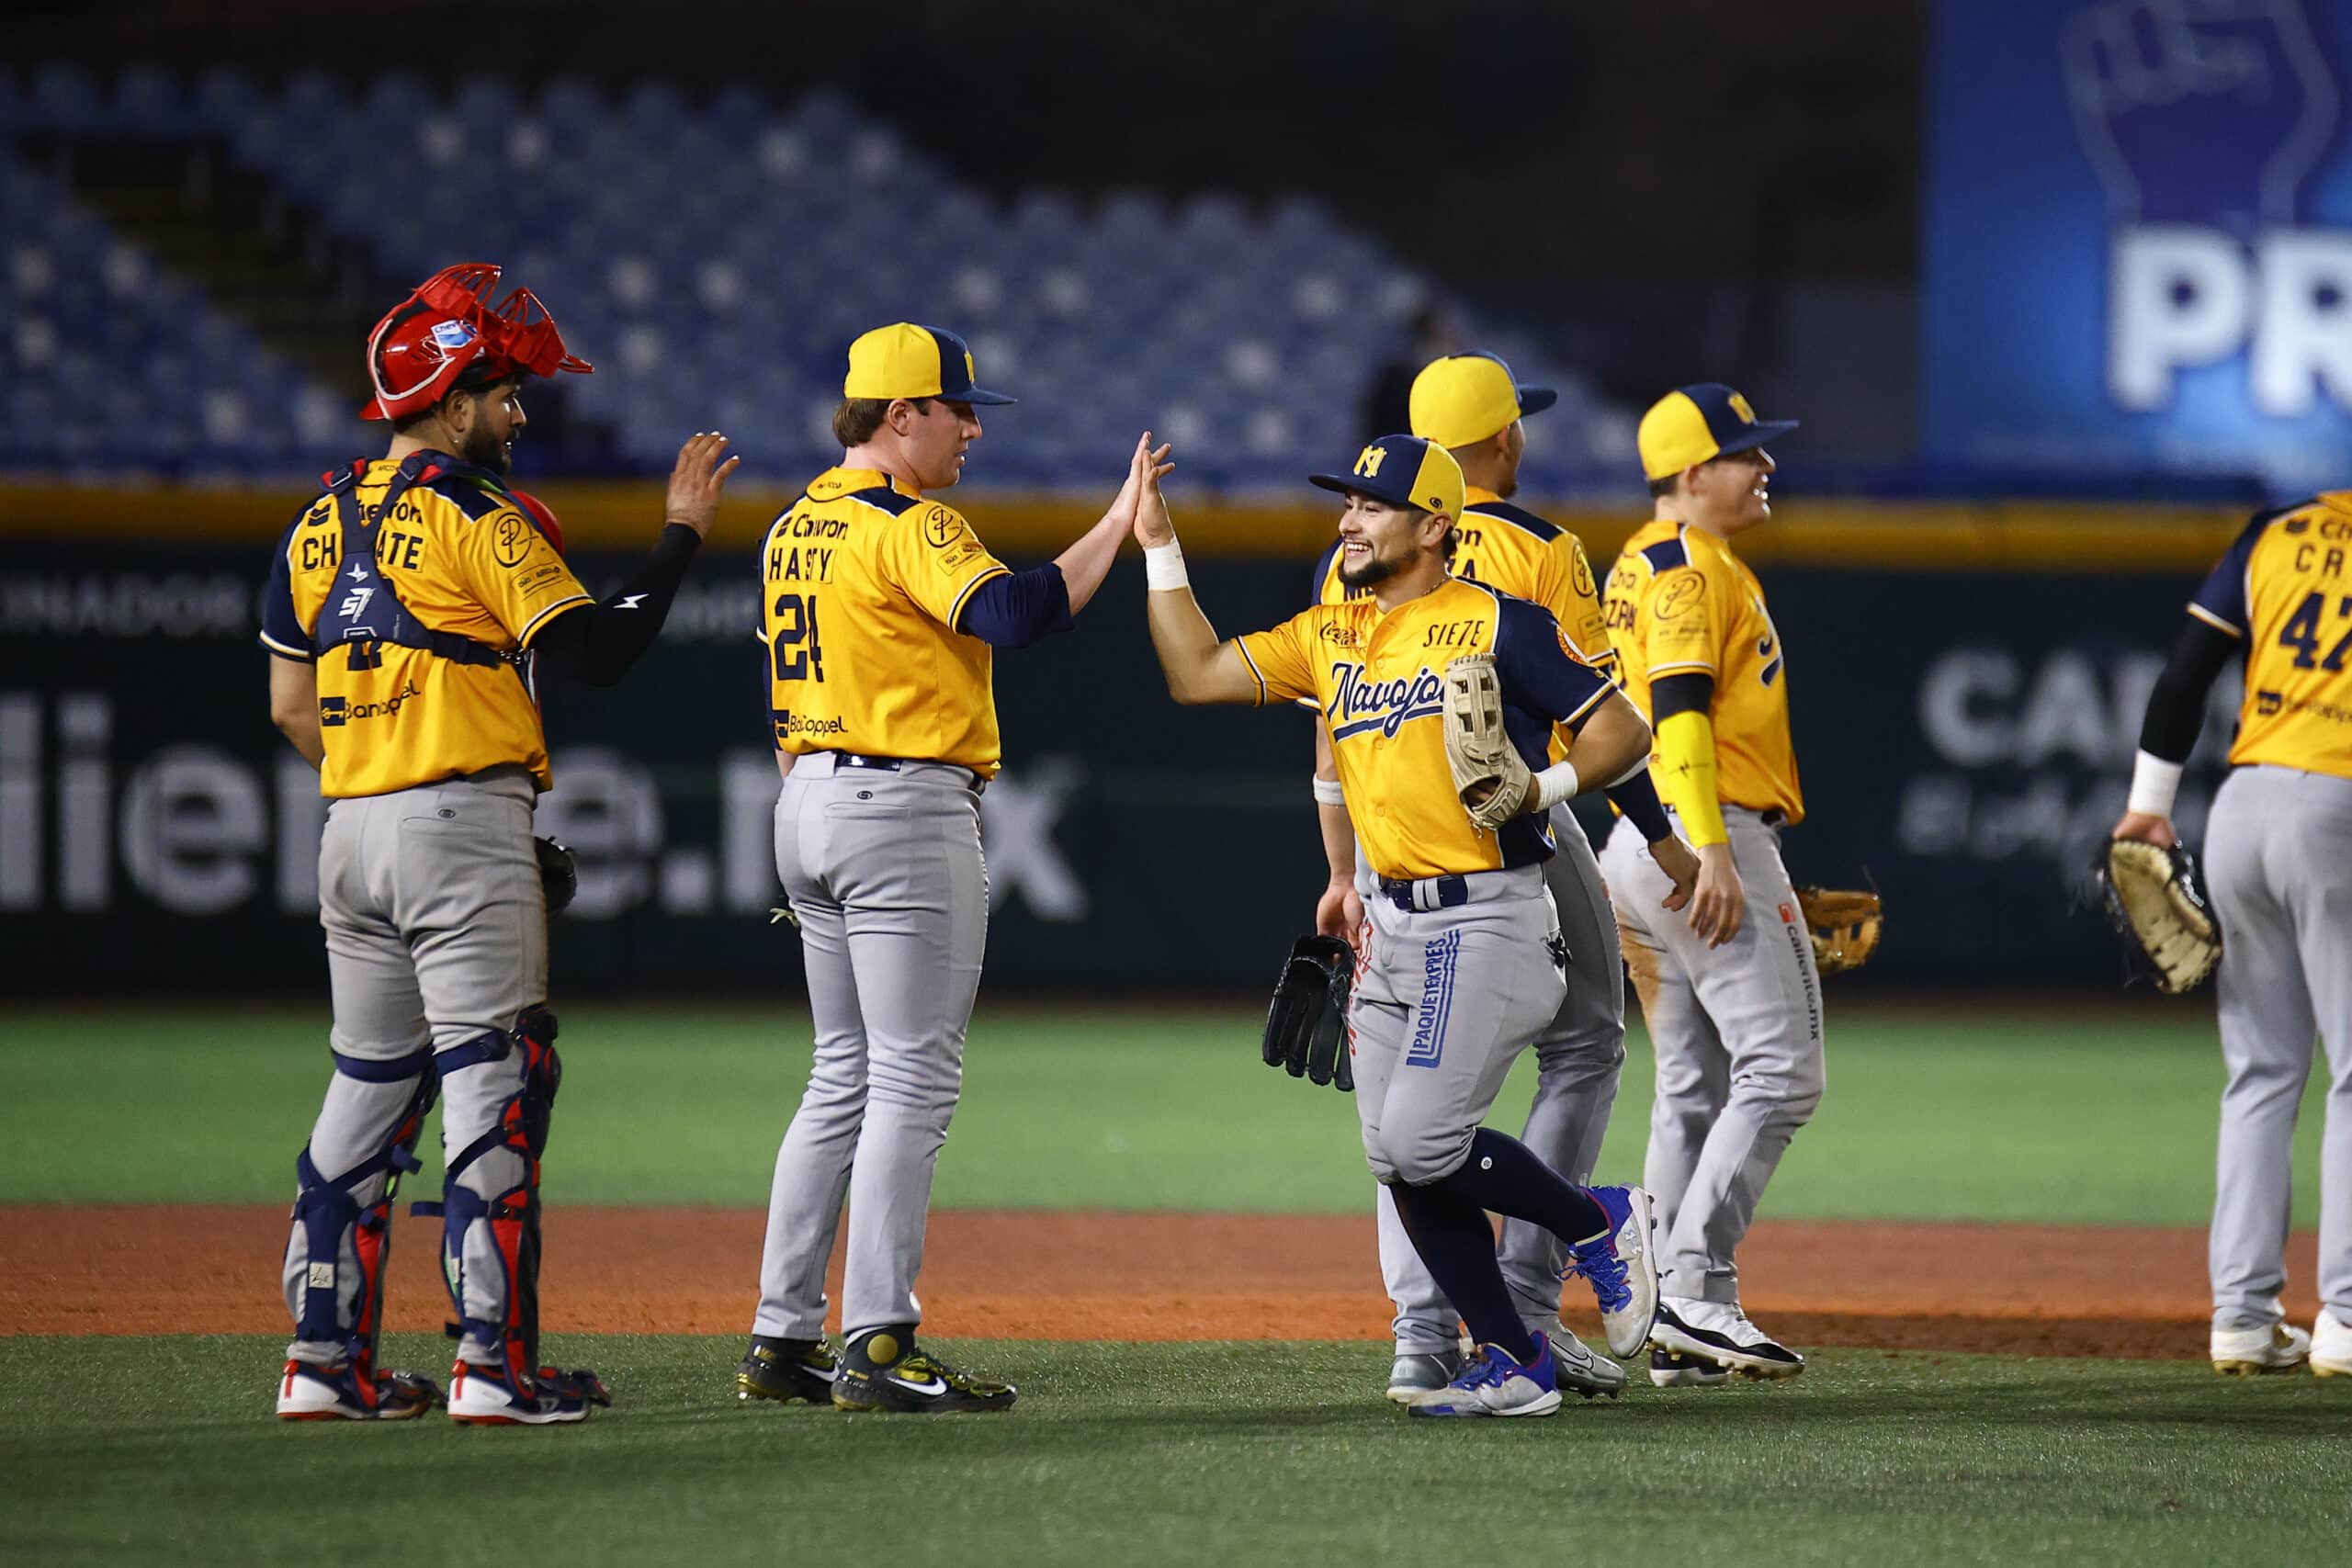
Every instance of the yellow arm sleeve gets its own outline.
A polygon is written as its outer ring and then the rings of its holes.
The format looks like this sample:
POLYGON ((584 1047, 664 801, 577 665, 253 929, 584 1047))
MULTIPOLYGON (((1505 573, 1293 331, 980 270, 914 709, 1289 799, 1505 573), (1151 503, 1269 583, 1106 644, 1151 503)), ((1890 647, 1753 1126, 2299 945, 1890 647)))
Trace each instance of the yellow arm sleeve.
POLYGON ((1711 720, 1703 712, 1685 711, 1669 715, 1656 727, 1659 787, 1668 805, 1673 807, 1694 847, 1726 843, 1727 836, 1716 787, 1716 757, 1711 720))

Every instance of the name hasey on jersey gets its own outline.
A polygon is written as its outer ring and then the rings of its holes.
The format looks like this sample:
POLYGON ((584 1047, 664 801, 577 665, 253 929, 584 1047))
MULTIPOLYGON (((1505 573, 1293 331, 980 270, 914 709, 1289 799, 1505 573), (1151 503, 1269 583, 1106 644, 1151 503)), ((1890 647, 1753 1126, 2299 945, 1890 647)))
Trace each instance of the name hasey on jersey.
POLYGON ((1411 676, 1385 681, 1370 679, 1365 666, 1352 661, 1335 661, 1331 666, 1333 692, 1325 711, 1334 741, 1374 729, 1392 739, 1406 721, 1437 716, 1442 712, 1442 681, 1425 665, 1411 676))
POLYGON ((777 545, 771 548, 766 567, 766 581, 770 582, 798 581, 829 582, 836 548, 830 547, 777 545))

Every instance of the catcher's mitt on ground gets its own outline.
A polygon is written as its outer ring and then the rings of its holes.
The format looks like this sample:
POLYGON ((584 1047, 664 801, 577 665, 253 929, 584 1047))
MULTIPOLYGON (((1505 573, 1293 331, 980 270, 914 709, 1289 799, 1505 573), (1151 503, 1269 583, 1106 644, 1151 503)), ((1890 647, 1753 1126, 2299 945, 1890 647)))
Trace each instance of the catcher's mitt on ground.
POLYGON ((1825 976, 1862 967, 1876 949, 1883 929, 1883 903, 1877 893, 1859 890, 1829 889, 1809 886, 1794 888, 1809 934, 1818 974, 1825 976))
POLYGON ((1318 1086, 1334 1083, 1344 1092, 1354 1089, 1347 1041, 1346 1019, 1353 975, 1354 954, 1345 941, 1317 935, 1298 938, 1285 964, 1269 1010, 1262 1044, 1262 1058, 1267 1065, 1283 1067, 1293 1077, 1306 1077, 1318 1086))
POLYGON ((2092 870, 2095 894, 2110 924, 2123 940, 2128 982, 2147 976, 2165 994, 2180 995, 2201 984, 2215 968, 2222 952, 2222 931, 2199 885, 2196 861, 2188 850, 2177 845, 2168 850, 2131 839, 2110 840, 2097 854, 2092 870))
POLYGON ((1448 762, 1457 793, 1473 822, 1487 831, 1498 830, 1521 813, 1532 773, 1506 733, 1500 682, 1494 658, 1488 653, 1457 657, 1448 664, 1443 680, 1442 731, 1448 762))

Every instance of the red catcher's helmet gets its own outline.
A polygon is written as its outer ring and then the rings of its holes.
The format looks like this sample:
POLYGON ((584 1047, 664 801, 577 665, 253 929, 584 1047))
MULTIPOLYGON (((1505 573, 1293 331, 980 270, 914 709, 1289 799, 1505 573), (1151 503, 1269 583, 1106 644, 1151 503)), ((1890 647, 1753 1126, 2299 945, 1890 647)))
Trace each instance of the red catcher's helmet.
POLYGON ((485 385, 519 372, 544 377, 558 371, 592 373, 590 363, 568 354, 551 314, 528 289, 517 288, 493 307, 489 299, 503 269, 492 264, 462 264, 435 274, 379 321, 369 335, 367 356, 375 395, 359 412, 364 419, 398 419, 425 410, 456 387, 485 385))

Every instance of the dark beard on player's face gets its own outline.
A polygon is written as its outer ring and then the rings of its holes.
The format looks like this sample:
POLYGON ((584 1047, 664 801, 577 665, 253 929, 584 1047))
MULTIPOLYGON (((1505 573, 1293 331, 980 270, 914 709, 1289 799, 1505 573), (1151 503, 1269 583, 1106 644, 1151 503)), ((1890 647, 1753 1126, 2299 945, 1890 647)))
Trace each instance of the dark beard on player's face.
POLYGON ((485 423, 469 430, 463 442, 464 450, 458 455, 464 461, 503 475, 509 471, 510 462, 503 441, 492 434, 485 423))
POLYGON ((1361 567, 1351 570, 1343 564, 1340 569, 1340 579, 1344 587, 1362 588, 1374 586, 1394 576, 1397 569, 1395 563, 1371 555, 1361 567))

